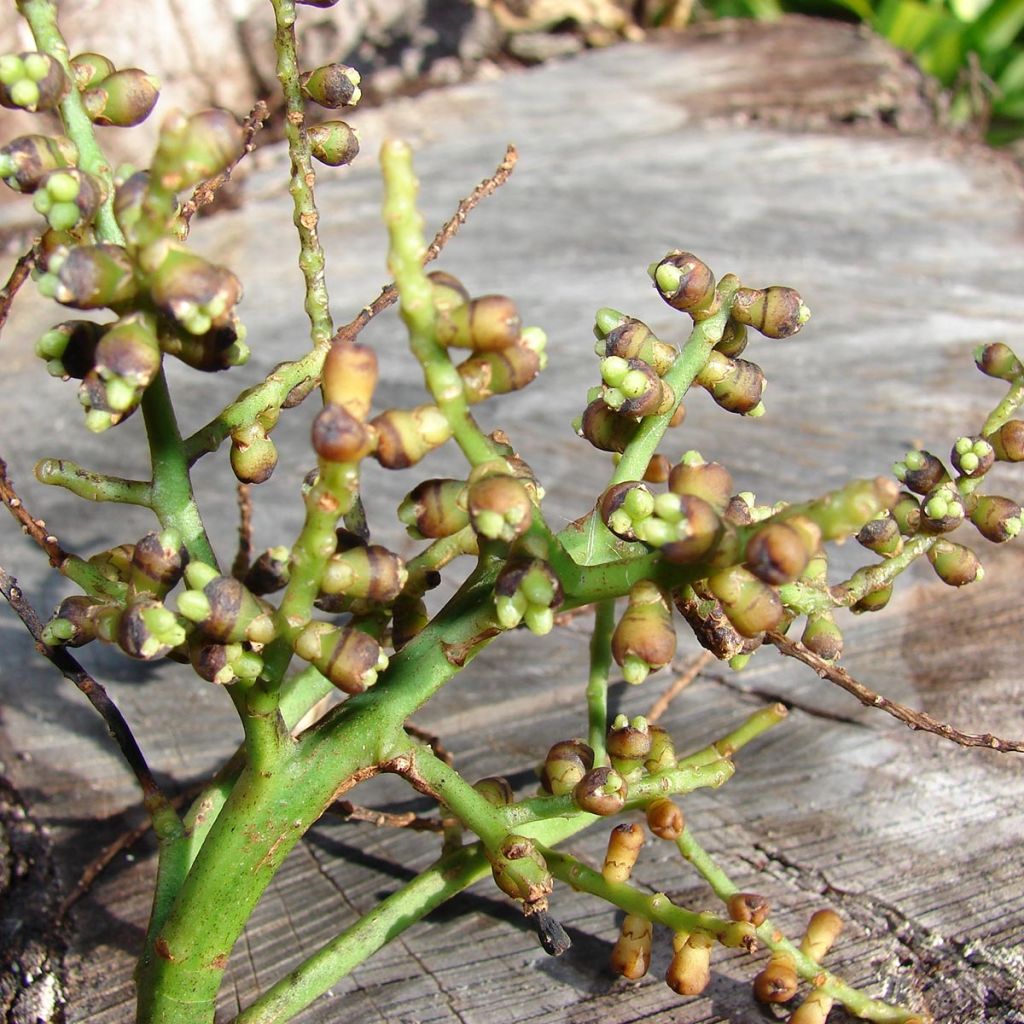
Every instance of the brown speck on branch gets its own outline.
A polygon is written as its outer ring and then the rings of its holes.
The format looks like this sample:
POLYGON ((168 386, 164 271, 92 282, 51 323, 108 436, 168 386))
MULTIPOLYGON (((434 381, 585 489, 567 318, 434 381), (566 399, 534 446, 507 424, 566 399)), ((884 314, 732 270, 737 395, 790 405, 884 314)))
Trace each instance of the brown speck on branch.
POLYGON ((822 678, 831 681, 855 697, 867 707, 877 707, 899 720, 914 730, 934 733, 964 747, 983 747, 1004 753, 1015 752, 1024 752, 1024 741, 1006 740, 989 733, 981 734, 965 733, 922 712, 893 701, 877 693, 858 681, 843 669, 824 661, 801 644, 789 639, 781 633, 766 633, 766 640, 778 648, 782 654, 797 659, 810 667, 822 678))

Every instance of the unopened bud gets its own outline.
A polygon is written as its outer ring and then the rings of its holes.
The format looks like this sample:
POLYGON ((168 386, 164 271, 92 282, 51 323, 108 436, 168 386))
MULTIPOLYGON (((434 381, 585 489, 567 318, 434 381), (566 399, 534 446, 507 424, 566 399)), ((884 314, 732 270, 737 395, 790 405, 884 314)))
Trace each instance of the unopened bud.
POLYGON ((843 922, 837 913, 827 908, 814 913, 801 940, 800 949, 803 954, 818 963, 822 961, 840 933, 843 927, 843 922))
POLYGON ((995 543, 1001 543, 1011 539, 1020 533, 1022 522, 1021 506, 1010 499, 998 496, 984 495, 978 497, 970 513, 971 521, 985 538, 995 543))
POLYGON ((984 576, 984 571, 976 555, 968 547, 938 537, 928 551, 928 559, 940 579, 949 586, 960 587, 981 580, 984 576))
POLYGON ((636 823, 624 824, 618 825, 611 831, 601 874, 606 882, 627 882, 645 841, 642 827, 636 823))
POLYGON ((594 753, 591 747, 579 738, 558 742, 550 748, 541 769, 541 782, 545 789, 557 796, 571 792, 592 768, 594 761, 594 753))
POLYGON ((600 767, 588 771, 573 790, 574 801, 583 810, 597 815, 606 816, 617 813, 623 809, 628 791, 626 780, 610 767, 600 767))
POLYGON ((71 140, 62 135, 49 136, 31 134, 15 138, 0 149, 0 176, 8 186, 18 192, 33 193, 49 172, 74 165, 78 158, 77 148, 71 140))
POLYGON ((770 962, 754 979, 754 994, 757 999, 766 1003, 784 1003, 790 1001, 796 994, 798 987, 798 979, 792 958, 786 953, 773 953, 770 962))
POLYGON ((907 453, 903 460, 893 465, 894 474, 906 488, 916 493, 924 495, 949 479, 949 475, 940 460, 925 450, 915 450, 907 453))
POLYGON ((330 346, 322 370, 322 383, 325 401, 339 405, 358 421, 365 422, 369 414, 379 374, 377 354, 372 347, 355 342, 337 341, 330 346))
POLYGON ((678 932, 673 941, 674 955, 669 965, 666 975, 666 982, 673 991, 682 996, 693 996, 701 994, 710 982, 710 958, 714 940, 704 932, 695 932, 688 935, 678 932))
POLYGON ((1008 381, 1024 376, 1024 367, 1012 349, 1003 343, 999 342, 977 347, 974 353, 974 357, 977 367, 986 375, 1008 381))
POLYGON ((24 52, 18 55, 10 54, 0 56, 0 106, 12 109, 24 109, 31 112, 55 109, 71 87, 68 77, 57 60, 45 53, 37 52, 24 52))
POLYGON ((682 835, 685 827, 685 819, 682 811, 675 802, 667 798, 660 798, 651 802, 646 809, 646 820, 653 834, 664 840, 675 841, 682 835))
POLYGON ((715 277, 706 264, 691 253, 674 250, 650 268, 649 272, 660 295, 672 308, 698 315, 706 313, 712 308, 717 296, 715 277))
POLYGON ((797 292, 790 288, 779 286, 771 286, 765 289, 739 288, 735 293, 730 310, 730 316, 738 322, 754 328, 767 337, 776 339, 789 337, 797 333, 810 318, 810 312, 797 292))
POLYGON ((734 566, 713 574, 707 579, 708 587, 719 601, 726 615, 739 633, 748 638, 776 628, 782 619, 783 607, 777 592, 741 566, 734 566))
POLYGON ((622 923, 619 937, 614 946, 610 958, 611 969, 617 974, 630 980, 637 980, 646 974, 650 966, 653 928, 651 922, 643 916, 628 913, 622 923))
POLYGON ((389 469, 403 469, 415 464, 429 452, 442 444, 451 437, 451 428, 447 419, 435 405, 423 405, 410 410, 392 409, 378 415, 370 422, 377 434, 377 447, 374 454, 380 464, 389 469))
POLYGON ((296 654, 313 665, 338 688, 349 694, 359 693, 376 683, 379 674, 388 666, 388 658, 376 640, 367 633, 350 626, 337 627, 325 622, 310 622, 296 637, 294 647, 296 654))
POLYGON ((105 126, 132 127, 144 121, 152 111, 159 96, 159 80, 137 68, 127 68, 113 73, 82 91, 82 102, 89 117, 94 123, 105 126))
POLYGON ((309 126, 307 134, 312 155, 320 162, 333 167, 349 165, 359 153, 359 140, 357 131, 345 122, 338 120, 332 120, 309 126))
POLYGON ((356 69, 337 63, 332 63, 304 73, 300 77, 300 86, 306 97, 328 109, 337 109, 347 106, 355 106, 361 98, 360 75, 356 69))

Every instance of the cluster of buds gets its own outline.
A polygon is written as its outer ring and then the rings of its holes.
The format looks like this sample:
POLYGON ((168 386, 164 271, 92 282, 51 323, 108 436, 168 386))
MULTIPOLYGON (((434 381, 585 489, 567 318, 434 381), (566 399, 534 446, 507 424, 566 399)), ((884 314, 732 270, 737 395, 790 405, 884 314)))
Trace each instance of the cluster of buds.
POLYGON ((513 629, 522 622, 534 634, 540 636, 547 635, 553 629, 555 611, 561 603, 563 595, 561 582, 548 563, 542 559, 524 558, 511 558, 503 567, 495 583, 495 611, 499 624, 506 629, 513 629))
MULTIPOLYGON (((355 107, 361 98, 360 75, 354 68, 338 63, 331 63, 303 73, 300 77, 300 87, 305 98, 329 110, 355 107)), ((343 120, 333 119, 310 125, 306 132, 311 154, 320 162, 331 167, 346 166, 354 160, 359 151, 359 141, 357 131, 343 120)))
POLYGON ((0 105, 10 109, 23 109, 30 112, 54 110, 72 86, 68 77, 57 60, 47 54, 39 52, 24 52, 20 54, 7 54, 0 56, 0 105))

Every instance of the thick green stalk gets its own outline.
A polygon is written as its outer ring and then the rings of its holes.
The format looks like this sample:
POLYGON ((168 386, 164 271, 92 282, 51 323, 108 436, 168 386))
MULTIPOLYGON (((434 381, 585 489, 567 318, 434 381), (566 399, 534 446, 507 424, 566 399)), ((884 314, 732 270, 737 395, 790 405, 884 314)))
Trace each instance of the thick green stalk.
MULTIPOLYGON (((882 1024, 900 1024, 915 1019, 921 1019, 921 1015, 872 998, 853 988, 801 952, 799 948, 787 940, 769 919, 757 928, 758 938, 773 952, 785 953, 792 959, 799 975, 846 1007, 854 1016, 882 1024)), ((697 841, 687 828, 676 842, 680 852, 706 880, 720 899, 726 901, 740 890, 697 841)))
POLYGON ((1006 395, 987 418, 982 428, 982 435, 990 435, 996 431, 1011 418, 1024 402, 1024 380, 1016 379, 1011 382, 1010 387, 1006 395))
POLYGON ((595 619, 590 644, 590 669, 586 691, 588 714, 588 742, 594 753, 594 766, 603 766, 609 764, 605 746, 607 729, 607 691, 610 667, 612 662, 611 647, 611 637, 615 623, 615 602, 611 598, 598 603, 595 608, 595 619))

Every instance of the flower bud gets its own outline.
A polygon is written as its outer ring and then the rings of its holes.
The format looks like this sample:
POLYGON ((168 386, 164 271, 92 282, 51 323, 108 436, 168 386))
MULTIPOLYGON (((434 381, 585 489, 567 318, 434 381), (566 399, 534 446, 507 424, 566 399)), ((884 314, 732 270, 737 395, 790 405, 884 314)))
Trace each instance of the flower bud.
POLYGON ((998 496, 983 495, 978 497, 970 513, 971 521, 985 538, 995 543, 1001 543, 1011 539, 1020 533, 1022 521, 1021 507, 1010 499, 998 496))
POLYGON ((589 770, 573 789, 573 798, 578 807, 584 811, 602 816, 614 815, 623 809, 628 792, 627 781, 610 767, 601 767, 589 770))
POLYGON ((541 769, 541 783, 546 790, 557 796, 564 795, 573 791, 576 786, 593 767, 594 751, 580 738, 558 742, 550 748, 541 769))
POLYGON ((894 474, 908 490, 924 495, 949 479, 949 475, 940 460, 927 451, 915 450, 907 453, 902 462, 895 463, 893 467, 894 474))
POLYGON ((533 913, 547 908, 547 898, 553 887, 553 881, 544 859, 531 840, 519 835, 508 835, 497 850, 486 850, 495 882, 501 890, 514 899, 521 900, 527 913, 533 913))
POLYGON ((711 592, 718 598, 728 619, 740 634, 747 637, 754 637, 761 633, 777 628, 782 619, 784 609, 777 592, 741 566, 734 566, 715 573, 708 577, 707 584, 711 592))
POLYGON ((359 140, 357 131, 345 122, 338 120, 332 120, 309 126, 307 132, 310 150, 314 158, 328 166, 335 167, 349 165, 359 153, 359 140))
POLYGON ((398 518, 405 525, 410 536, 416 539, 448 537, 469 524, 469 516, 465 505, 466 481, 451 479, 430 479, 421 482, 404 498, 398 509, 398 518))
POLYGON ((598 450, 613 452, 623 452, 640 428, 642 422, 621 415, 610 408, 599 398, 589 403, 575 428, 578 434, 586 439, 598 450))
POLYGON ((514 802, 514 794, 508 779, 497 776, 483 778, 474 783, 473 787, 487 802, 496 807, 504 807, 514 802))
POLYGON ((922 528, 932 533, 945 533, 955 529, 963 522, 966 512, 963 500, 954 484, 947 482, 939 485, 927 494, 922 503, 922 528))
POLYGON ((888 558, 899 554, 903 548, 903 541, 900 529, 896 521, 891 514, 887 513, 866 523, 856 535, 857 542, 869 550, 888 558))
POLYGON ((325 622, 314 621, 305 626, 294 639, 294 650, 299 657, 309 662, 338 688, 349 694, 360 693, 375 683, 380 672, 387 668, 388 658, 376 640, 368 634, 351 626, 337 627, 325 622))
POLYGON ((427 624, 429 620, 425 603, 420 596, 402 594, 395 602, 392 611, 392 645, 396 651, 401 650, 404 646, 418 635, 427 624))
POLYGON ((39 187, 40 183, 49 172, 72 166, 78 161, 78 149, 71 140, 61 135, 49 136, 30 134, 15 138, 0 149, 0 176, 9 187, 20 193, 32 193, 39 187))
POLYGON ((12 109, 24 109, 31 112, 53 110, 68 92, 71 84, 59 62, 47 54, 39 52, 24 52, 18 55, 8 54, 0 56, 0 106, 12 109))
POLYGON ((766 898, 758 894, 738 892, 730 896, 727 902, 727 908, 730 918, 735 921, 749 923, 757 927, 764 923, 770 911, 770 907, 766 898))
POLYGON ((811 553, 797 529, 784 521, 767 523, 754 534, 747 543, 745 565, 752 573, 763 581, 776 586, 796 580, 806 568, 811 553))
POLYGON ((612 656, 622 669, 627 682, 635 684, 642 682, 650 672, 661 668, 670 662, 676 651, 676 635, 669 606, 665 596, 655 584, 645 580, 637 583, 631 589, 627 608, 615 628, 611 642, 612 656))
POLYGON ((673 250, 648 270, 661 297, 673 308, 696 315, 707 314, 712 308, 717 297, 715 277, 708 266, 691 253, 673 250))
POLYGON ((385 411, 369 422, 374 427, 378 437, 375 457, 382 466, 389 469, 402 469, 414 465, 429 452, 444 443, 451 435, 451 428, 446 418, 435 405, 423 405, 410 410, 393 409, 385 411))
POLYGON ((516 628, 522 620, 535 635, 547 635, 554 626, 554 610, 562 603, 563 591, 560 581, 549 564, 541 559, 511 559, 501 570, 495 584, 495 607, 499 624, 506 629, 516 628))
POLYGON ((477 480, 470 485, 467 494, 467 507, 471 525, 477 534, 487 539, 510 543, 527 530, 532 522, 533 505, 525 485, 514 477, 506 475, 493 475, 477 480))
POLYGON ((82 92, 82 102, 89 117, 94 123, 105 126, 132 127, 144 121, 152 111, 158 99, 160 83, 156 78, 137 68, 128 68, 113 72, 97 84, 91 85, 82 92))
POLYGON ((238 643, 220 644, 202 640, 194 633, 189 648, 189 658, 194 669, 201 678, 219 685, 229 685, 240 679, 251 681, 256 679, 262 670, 263 662, 260 656, 238 643))
POLYGON ((889 478, 877 477, 872 480, 856 480, 835 491, 829 493, 803 507, 802 514, 820 529, 822 541, 840 540, 855 534, 868 522, 895 504, 899 494, 898 486, 889 478))
POLYGON ((666 561, 680 565, 694 564, 704 558, 721 545, 727 536, 723 521, 708 502, 695 495, 683 494, 676 499, 682 518, 676 525, 675 536, 661 547, 661 552, 666 561))
POLYGON ((761 399, 765 384, 765 378, 762 370, 757 364, 741 359, 732 359, 713 350, 708 361, 695 378, 696 383, 707 390, 718 405, 727 411, 743 415, 753 415, 761 406, 761 399))
POLYGON ((742 653, 748 653, 761 644, 761 638, 750 639, 741 635, 727 617, 719 601, 702 585, 683 586, 672 594, 677 609, 690 626, 698 642, 720 660, 729 660, 742 653))
POLYGON ((668 411, 675 402, 675 395, 670 386, 660 379, 652 367, 640 359, 622 360, 613 355, 604 361, 603 372, 607 386, 601 396, 606 405, 623 415, 638 419, 668 411), (611 374, 604 372, 604 366, 611 368, 611 374), (608 365, 614 363, 614 368, 608 365))
MULTIPOLYGON (((128 582, 131 575, 131 566, 134 550, 134 546, 130 544, 123 544, 90 556, 88 561, 103 577, 114 582, 128 582)), ((39 474, 39 467, 37 467, 37 477, 39 474)))
POLYGON ((668 459, 665 455, 656 452, 652 455, 644 472, 643 480, 648 483, 663 483, 667 481, 669 477, 671 465, 668 459))
POLYGON ((939 537, 928 551, 928 559, 940 579, 949 586, 960 587, 982 579, 984 575, 984 570, 974 552, 964 546, 939 537))
POLYGON ((894 587, 891 583, 871 591, 862 597, 851 606, 850 610, 856 614, 881 611, 890 602, 894 587))
POLYGON ((597 508, 602 520, 609 529, 618 536, 628 540, 635 539, 634 525, 652 515, 654 508, 654 497, 646 486, 631 481, 627 481, 608 488, 599 500, 597 508))
POLYGON ((630 980, 638 980, 646 974, 650 965, 653 930, 652 923, 645 917, 633 914, 626 914, 620 929, 620 935, 613 948, 610 958, 611 969, 617 974, 630 980))
POLYGON ((843 922, 837 913, 828 909, 818 910, 813 914, 801 941, 800 950, 805 956, 818 963, 822 961, 840 933, 843 927, 843 922))
POLYGON ((379 374, 377 354, 372 347, 355 342, 337 341, 331 345, 324 362, 322 372, 322 384, 325 401, 339 405, 358 421, 365 422, 369 414, 379 374))
POLYGON ((230 465, 236 477, 241 483, 258 484, 265 482, 273 473, 278 461, 277 447, 258 422, 232 432, 229 455, 230 465))
POLYGON ((87 410, 87 426, 95 430, 104 429, 119 422, 137 407, 146 389, 161 369, 161 354, 156 335, 155 317, 147 313, 133 313, 120 319, 104 333, 96 347, 93 368, 84 376, 78 397, 87 410), (95 416, 88 415, 94 410, 103 415, 95 416))
POLYGON ((674 955, 669 965, 665 979, 670 988, 679 995, 692 996, 701 994, 710 982, 710 962, 711 950, 714 944, 712 937, 702 932, 694 932, 688 935, 678 932, 673 939, 674 955))
POLYGON ((816 987, 796 1009, 789 1017, 787 1024, 826 1024, 828 1016, 834 1004, 834 998, 822 989, 816 987))
POLYGON ((120 608, 98 599, 85 595, 73 595, 64 599, 57 608, 51 618, 43 627, 42 641, 49 646, 79 647, 95 639, 98 635, 99 617, 102 613, 120 614, 120 608))
POLYGON ((1003 461, 1015 462, 1024 461, 1024 421, 1014 419, 1006 422, 993 434, 985 437, 993 446, 997 459, 1003 461))
POLYGON ((104 55, 93 52, 83 52, 71 58, 70 63, 74 79, 74 84, 79 90, 83 90, 93 85, 97 85, 116 71, 114 63, 104 55))
POLYGON ((272 593, 284 588, 287 584, 290 577, 290 552, 287 547, 279 546, 265 550, 249 568, 243 580, 245 586, 255 595, 262 595, 272 593))
POLYGON ((367 427, 339 405, 328 403, 320 412, 314 420, 311 439, 313 448, 320 459, 335 463, 350 463, 359 461, 373 450, 373 437, 367 427))
POLYGON ((607 732, 606 744, 612 767, 627 780, 635 780, 640 775, 651 748, 651 739, 645 717, 638 716, 631 722, 623 715, 618 715, 607 732))
POLYGON ((955 470, 962 476, 972 478, 982 477, 991 468, 995 460, 995 452, 990 442, 978 436, 958 438, 953 447, 951 454, 951 462, 955 470))
POLYGON ((213 327, 218 327, 229 323, 235 307, 242 297, 242 284, 229 269, 211 263, 180 244, 163 241, 144 256, 148 265, 150 293, 153 301, 160 309, 172 317, 193 335, 205 335, 213 327))
POLYGON ((908 492, 900 492, 897 500, 890 509, 890 514, 897 525, 902 535, 908 537, 915 535, 920 530, 922 519, 921 503, 918 498, 908 492))
POLYGON ((427 274, 432 286, 432 301, 436 312, 440 314, 448 312, 455 308, 468 304, 471 298, 469 291, 461 281, 453 275, 444 271, 436 270, 427 274))
POLYGON ((33 198, 33 208, 45 217, 50 228, 59 231, 68 231, 86 224, 92 220, 105 197, 104 188, 99 179, 76 168, 62 168, 48 171, 39 182, 33 198))
POLYGON ((739 323, 753 327, 767 337, 777 339, 789 337, 797 333, 810 318, 810 312, 797 292, 790 288, 779 286, 771 286, 765 289, 739 288, 734 295, 730 309, 730 316, 739 323))
MULTIPOLYGON (((671 367, 678 355, 677 348, 663 342, 655 336, 648 326, 640 321, 629 317, 623 317, 616 325, 603 336, 597 347, 598 354, 608 357, 618 357, 625 360, 636 359, 648 364, 659 377, 664 376, 671 367)), ((601 316, 603 310, 598 313, 599 321, 601 316)))
POLYGON ((1003 343, 998 342, 980 346, 974 350, 974 359, 981 372, 989 376, 1008 381, 1012 381, 1024 375, 1024 367, 1011 348, 1003 343))
MULTIPOLYGON (((136 295, 137 289, 132 262, 124 247, 106 243, 91 245, 80 245, 70 249, 62 259, 55 257, 50 262, 51 272, 56 274, 52 294, 54 299, 62 304, 81 309, 93 309, 126 303, 136 295)), ((40 283, 43 289, 45 277, 40 283)))
POLYGON ((274 638, 276 631, 269 608, 232 577, 222 576, 212 567, 200 562, 193 561, 186 566, 185 575, 189 588, 177 596, 178 613, 196 624, 207 638, 222 643, 230 643, 245 640, 255 643, 268 643, 274 638))
POLYGON ((188 557, 186 548, 176 530, 166 529, 159 533, 151 531, 133 546, 131 588, 134 593, 150 593, 161 597, 174 587, 181 577, 188 557))
POLYGON ((123 610, 118 621, 116 641, 119 647, 131 657, 143 660, 151 660, 166 655, 171 649, 185 642, 186 636, 185 630, 178 622, 176 616, 165 607, 159 600, 147 595, 140 595, 132 600, 123 610))
POLYGON ((337 63, 332 63, 304 73, 300 77, 300 84, 303 94, 309 99, 328 109, 337 109, 348 106, 355 106, 361 98, 360 75, 356 69, 337 63))
POLYGON ((485 295, 454 306, 442 305, 436 312, 435 328, 438 342, 443 345, 473 349, 478 352, 503 350, 517 343, 522 333, 522 322, 515 305, 509 297, 502 295, 485 295))
POLYGON ((724 466, 717 462, 706 462, 698 451, 686 451, 679 463, 673 466, 670 472, 668 483, 669 489, 674 493, 681 495, 694 495, 709 503, 715 511, 721 514, 726 508, 733 490, 733 482, 730 474, 724 466))
POLYGON ((157 149, 150 172, 160 188, 169 192, 177 192, 194 186, 222 172, 241 155, 243 148, 242 128, 231 112, 218 108, 209 108, 187 117, 179 111, 172 112, 162 123, 157 149))
POLYGON ((53 376, 69 377, 81 380, 94 366, 96 348, 107 326, 92 321, 72 320, 57 325, 39 337, 35 348, 36 354, 47 362, 47 370, 53 376))
POLYGON ((654 835, 664 840, 675 841, 682 835, 685 827, 685 819, 682 811, 675 802, 667 798, 660 798, 651 802, 646 809, 646 819, 649 827, 654 835))
POLYGON ((808 616, 807 624, 801 637, 801 642, 806 648, 824 660, 830 662, 837 660, 841 655, 843 647, 843 639, 841 631, 834 621, 830 613, 808 616))
POLYGON ((772 954, 769 964, 754 979, 754 995, 760 1001, 766 1003, 784 1003, 790 1001, 796 994, 798 987, 798 979, 792 958, 788 954, 776 952, 772 954))
POLYGON ((522 389, 533 381, 546 364, 546 356, 535 348, 519 343, 501 350, 477 353, 458 365, 457 370, 462 380, 467 402, 476 404, 496 394, 503 394, 522 389))
POLYGON ((385 604, 393 602, 402 591, 408 579, 408 572, 402 559, 383 546, 373 544, 356 546, 336 553, 327 560, 321 577, 320 588, 323 593, 330 595, 343 594, 347 597, 385 604))
POLYGON ((671 735, 667 730, 652 724, 648 729, 651 741, 651 746, 644 765, 645 770, 652 774, 670 770, 676 766, 677 762, 673 741, 671 735))
POLYGON ((730 316, 725 326, 721 340, 714 346, 715 350, 723 355, 733 358, 740 356, 746 348, 748 343, 748 333, 746 325, 738 322, 730 316))
POLYGON ((196 335, 188 332, 186 328, 165 321, 160 324, 160 345, 165 353, 174 356, 187 365, 203 372, 215 372, 246 363, 251 352, 245 342, 247 330, 234 313, 229 313, 224 323, 212 327, 204 333, 196 335))
POLYGON ((645 841, 643 828, 635 823, 624 823, 614 827, 610 834, 602 869, 602 875, 605 881, 613 883, 627 882, 645 841))

